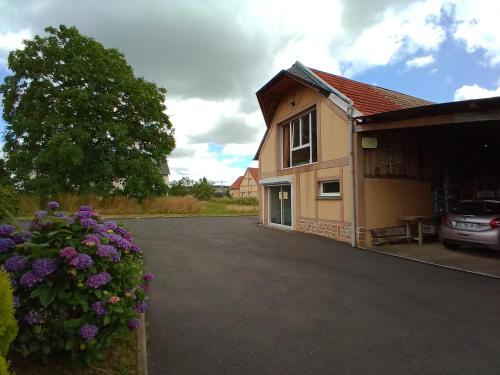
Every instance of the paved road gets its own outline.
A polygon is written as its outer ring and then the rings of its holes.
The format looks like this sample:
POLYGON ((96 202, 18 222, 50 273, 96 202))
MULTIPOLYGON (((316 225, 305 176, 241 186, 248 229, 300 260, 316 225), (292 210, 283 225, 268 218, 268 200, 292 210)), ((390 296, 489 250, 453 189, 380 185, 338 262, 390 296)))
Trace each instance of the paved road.
POLYGON ((320 237, 296 233, 288 233, 257 227, 255 217, 237 218, 192 218, 140 220, 128 222, 144 249, 149 267, 157 276, 152 292, 151 308, 147 315, 151 374, 422 374, 500 374, 500 281, 360 250, 320 237))

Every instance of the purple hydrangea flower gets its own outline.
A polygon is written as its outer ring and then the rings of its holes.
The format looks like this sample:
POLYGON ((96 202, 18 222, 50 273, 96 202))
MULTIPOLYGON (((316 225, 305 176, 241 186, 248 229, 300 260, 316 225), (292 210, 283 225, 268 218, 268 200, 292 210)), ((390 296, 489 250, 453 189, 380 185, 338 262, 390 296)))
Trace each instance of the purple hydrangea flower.
POLYGON ((130 250, 132 246, 132 243, 129 241, 123 238, 119 238, 118 240, 117 238, 116 244, 118 247, 124 250, 130 250))
POLYGON ((135 308, 136 312, 141 313, 145 313, 147 311, 148 305, 145 301, 138 302, 135 308))
POLYGON ((56 201, 49 201, 47 205, 48 209, 53 210, 58 210, 60 208, 60 204, 56 201))
POLYGON ((118 253, 117 249, 111 245, 99 245, 97 251, 96 250, 96 255, 100 257, 106 257, 111 258, 115 257, 118 253))
POLYGON ((5 225, 0 225, 0 236, 8 236, 16 230, 15 226, 8 224, 3 224, 5 225))
POLYGON ((95 234, 96 233, 104 233, 106 230, 105 226, 102 224, 96 224, 93 229, 94 229, 95 234))
POLYGON ((98 332, 98 328, 94 325, 88 324, 86 324, 80 328, 79 333, 82 338, 86 341, 88 341, 92 340, 96 336, 98 332))
POLYGON ((30 288, 42 281, 42 278, 38 276, 32 271, 28 271, 23 274, 20 279, 20 283, 23 287, 28 288, 30 288))
POLYGON ((93 265, 93 261, 90 255, 84 253, 80 253, 73 258, 72 258, 69 264, 79 270, 87 269, 91 267, 93 265))
POLYGON ((92 211, 77 211, 75 215, 77 218, 81 220, 82 219, 91 218, 92 216, 92 211))
POLYGON ((31 238, 29 234, 25 233, 19 233, 12 236, 13 241, 17 244, 21 244, 25 242, 27 239, 31 238))
POLYGON ((91 306, 95 313, 95 314, 99 316, 106 315, 107 311, 105 303, 103 301, 100 301, 93 303, 91 306))
POLYGON ((115 243, 121 239, 122 238, 118 235, 113 233, 103 233, 103 234, 107 239, 108 237, 109 242, 114 243, 115 243))
POLYGON ((14 256, 12 257, 7 259, 4 263, 5 269, 9 272, 18 272, 23 270, 28 266, 29 262, 28 258, 24 256, 14 256))
POLYGON ((43 318, 41 314, 33 310, 32 310, 26 314, 24 318, 24 320, 28 325, 32 326, 36 324, 39 324, 43 322, 43 318))
POLYGON ((35 217, 38 219, 41 219, 47 217, 48 214, 47 211, 45 211, 41 210, 43 211, 38 211, 35 213, 35 217))
POLYGON ((94 234, 90 234, 86 236, 82 242, 85 246, 91 247, 96 246, 100 244, 100 238, 98 235, 94 234))
POLYGON ((114 231, 118 226, 114 221, 105 221, 103 224, 107 231, 110 230, 114 231))
POLYGON ((131 329, 136 329, 140 327, 141 323, 139 319, 135 318, 130 321, 129 320, 128 327, 131 329))
POLYGON ((87 279, 86 285, 90 288, 96 289, 101 287, 105 285, 110 282, 112 278, 110 274, 106 272, 102 272, 91 276, 87 279))
POLYGON ((88 228, 93 226, 97 224, 98 223, 94 220, 90 218, 84 218, 80 220, 80 223, 83 227, 88 228))
POLYGON ((47 258, 42 258, 33 262, 32 267, 32 272, 37 276, 42 279, 56 271, 58 268, 57 262, 53 259, 47 258))
POLYGON ((68 260, 70 260, 77 256, 78 254, 77 250, 73 247, 65 247, 59 251, 59 256, 68 260))
POLYGON ((64 212, 54 212, 52 215, 56 217, 62 218, 66 217, 65 216, 64 212))
POLYGON ((150 283, 154 278, 154 274, 149 272, 143 275, 143 278, 146 283, 150 283))
POLYGON ((91 206, 80 206, 79 211, 88 211, 92 212, 93 210, 91 206))
POLYGON ((14 240, 10 238, 0 238, 0 253, 8 251, 15 248, 16 245, 14 240))
POLYGON ((119 235, 124 238, 130 241, 134 238, 133 237, 130 232, 128 232, 125 228, 121 227, 118 226, 114 231, 119 235))
POLYGON ((130 247, 130 252, 138 254, 143 252, 142 251, 139 245, 135 244, 132 244, 131 249, 130 247))
POLYGON ((121 254, 122 253, 118 252, 112 257, 112 261, 116 263, 120 261, 121 259, 121 254))

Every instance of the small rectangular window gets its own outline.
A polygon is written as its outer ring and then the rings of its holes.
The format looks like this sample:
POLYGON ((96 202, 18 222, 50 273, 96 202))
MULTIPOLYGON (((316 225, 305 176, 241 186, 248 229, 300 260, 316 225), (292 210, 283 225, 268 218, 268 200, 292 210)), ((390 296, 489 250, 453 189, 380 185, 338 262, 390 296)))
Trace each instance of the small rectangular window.
POLYGON ((320 196, 329 197, 340 197, 340 181, 336 180, 332 181, 326 181, 320 182, 320 196))

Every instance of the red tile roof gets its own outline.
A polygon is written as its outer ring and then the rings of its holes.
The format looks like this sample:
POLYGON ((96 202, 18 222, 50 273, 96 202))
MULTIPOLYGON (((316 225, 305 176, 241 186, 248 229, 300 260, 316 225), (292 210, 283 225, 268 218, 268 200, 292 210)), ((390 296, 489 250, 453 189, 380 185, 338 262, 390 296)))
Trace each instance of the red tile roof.
POLYGON ((248 170, 258 185, 259 181, 259 169, 257 168, 250 168, 249 166, 248 170))
POLYGON ((316 75, 329 85, 351 99, 354 103, 354 108, 366 115, 397 110, 402 109, 432 104, 434 103, 428 101, 404 94, 376 86, 352 80, 339 76, 313 69, 309 69, 316 75))
POLYGON ((235 189, 239 189, 241 183, 243 179, 243 176, 239 176, 233 183, 229 188, 229 190, 235 189))

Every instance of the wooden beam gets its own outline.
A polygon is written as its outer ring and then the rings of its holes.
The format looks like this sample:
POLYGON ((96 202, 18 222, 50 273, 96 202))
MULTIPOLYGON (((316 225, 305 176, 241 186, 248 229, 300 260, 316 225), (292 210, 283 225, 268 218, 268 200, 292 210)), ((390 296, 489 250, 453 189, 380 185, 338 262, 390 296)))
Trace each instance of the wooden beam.
POLYGON ((407 128, 422 127, 427 126, 448 125, 479 122, 492 121, 500 121, 500 110, 493 110, 495 111, 479 112, 469 112, 453 114, 449 115, 429 116, 403 120, 399 121, 394 121, 370 123, 355 126, 355 132, 361 132, 392 129, 407 128))

